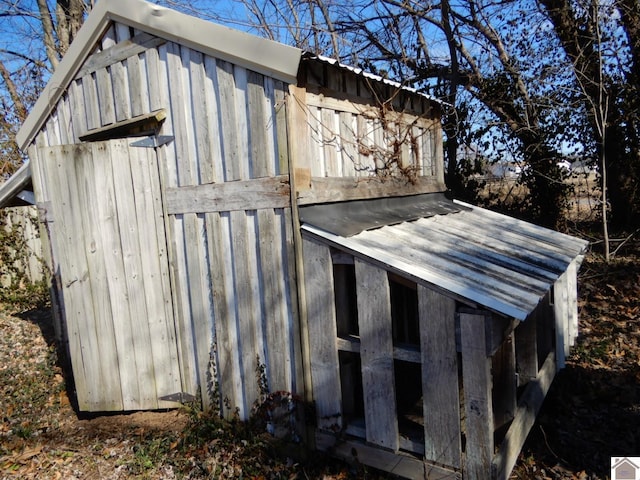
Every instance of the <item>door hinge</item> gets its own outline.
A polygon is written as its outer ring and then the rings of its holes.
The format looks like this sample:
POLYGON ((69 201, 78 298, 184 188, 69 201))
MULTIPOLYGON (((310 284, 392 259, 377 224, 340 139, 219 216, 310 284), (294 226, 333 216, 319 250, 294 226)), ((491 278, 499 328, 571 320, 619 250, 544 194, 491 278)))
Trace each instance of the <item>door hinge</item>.
POLYGON ((166 401, 174 402, 178 402, 184 404, 188 403, 192 403, 196 401, 196 397, 195 396, 185 392, 176 392, 178 393, 170 394, 165 396, 159 397, 159 400, 166 401))
POLYGON ((129 146, 135 147, 152 148, 156 148, 160 146, 164 145, 174 140, 174 136, 159 135, 161 136, 150 136, 143 139, 132 142, 129 146))

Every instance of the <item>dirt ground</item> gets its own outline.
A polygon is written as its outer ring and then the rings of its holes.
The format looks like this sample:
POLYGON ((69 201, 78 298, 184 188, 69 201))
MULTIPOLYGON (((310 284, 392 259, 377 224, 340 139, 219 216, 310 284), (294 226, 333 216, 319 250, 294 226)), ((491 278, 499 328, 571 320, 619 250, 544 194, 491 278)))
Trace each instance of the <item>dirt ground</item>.
MULTIPOLYGON (((254 478, 312 479, 385 478, 381 473, 361 468, 355 469, 318 455, 303 464, 281 453, 264 435, 239 422, 224 424, 189 408, 177 411, 84 417, 76 414, 65 388, 66 381, 52 342, 53 335, 48 310, 38 309, 17 313, 4 306, 0 311, 0 479, 110 479, 143 478, 149 479, 254 478)), ((566 367, 556 378, 512 475, 513 479, 609 479, 611 456, 640 456, 640 242, 631 240, 626 243, 608 266, 597 253, 590 253, 581 268, 579 282, 580 336, 566 367)))

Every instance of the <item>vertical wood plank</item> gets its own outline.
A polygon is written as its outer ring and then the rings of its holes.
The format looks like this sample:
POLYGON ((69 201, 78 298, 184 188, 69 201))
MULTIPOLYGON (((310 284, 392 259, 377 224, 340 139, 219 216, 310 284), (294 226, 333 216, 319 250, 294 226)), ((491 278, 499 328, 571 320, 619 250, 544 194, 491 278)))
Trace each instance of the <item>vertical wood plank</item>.
POLYGON ((105 250, 101 228, 96 220, 100 218, 99 204, 103 199, 96 196, 96 177, 102 174, 103 165, 96 165, 91 146, 75 150, 78 154, 74 159, 79 200, 81 205, 82 223, 82 233, 90 278, 88 280, 93 306, 92 312, 88 312, 82 321, 87 323, 91 329, 89 333, 89 342, 95 335, 95 364, 93 364, 91 374, 95 376, 100 384, 99 398, 95 398, 92 407, 96 410, 116 411, 123 409, 119 366, 109 287, 107 277, 106 263, 109 253, 105 250))
POLYGON ((460 313, 460 320, 463 382, 464 392, 466 439, 466 444, 464 470, 465 479, 474 480, 482 480, 489 477, 494 448, 493 431, 494 419, 493 421, 492 402, 491 359, 487 357, 485 337, 485 317, 481 314, 460 313))
POLYGON ((139 227, 137 223, 130 154, 128 147, 125 141, 110 142, 111 160, 116 207, 118 214, 119 237, 122 247, 122 253, 124 268, 124 280, 130 315, 127 319, 131 325, 131 331, 134 349, 135 369, 137 375, 139 388, 139 396, 134 402, 134 409, 142 409, 157 408, 157 402, 155 372, 152 356, 148 354, 151 350, 151 342, 149 328, 147 322, 148 314, 144 291, 143 273, 140 254, 141 248, 148 248, 139 244, 139 227))
POLYGON ((422 363, 423 412, 426 420, 425 425, 425 460, 458 468, 461 466, 461 436, 459 386, 455 328, 455 300, 418 284, 418 300, 420 331, 420 344, 422 363))
POLYGON ((72 192, 68 184, 69 175, 65 168, 68 163, 66 159, 74 153, 69 147, 42 149, 44 173, 50 187, 50 197, 53 221, 51 225, 51 238, 57 248, 57 258, 64 308, 64 318, 67 334, 69 353, 71 360, 79 409, 87 410, 91 408, 94 395, 94 387, 91 383, 91 366, 82 362, 82 342, 79 322, 88 311, 83 304, 87 297, 82 290, 82 286, 79 281, 83 275, 77 264, 76 253, 68 236, 74 232, 74 225, 71 219, 73 208, 77 208, 78 203, 71 200, 72 192))
POLYGON ((99 103, 95 79, 92 74, 88 74, 81 79, 82 83, 82 88, 84 95, 84 108, 86 109, 87 127, 88 130, 101 127, 99 108, 99 103))
POLYGON ((289 116, 288 122, 289 142, 289 150, 291 166, 291 172, 295 178, 291 181, 297 191, 305 191, 311 188, 311 181, 309 160, 308 156, 309 144, 308 108, 306 105, 306 91, 302 88, 290 85, 287 100, 287 112, 289 116))
MULTIPOLYGON (((258 324, 261 320, 262 313, 260 305, 256 303, 256 277, 253 273, 253 266, 256 259, 255 246, 249 242, 249 229, 254 227, 249 225, 254 221, 244 212, 234 211, 229 214, 231 222, 231 242, 234 271, 234 293, 237 311, 238 331, 237 346, 240 350, 241 377, 243 382, 244 402, 238 405, 241 418, 248 418, 252 406, 259 396, 256 372, 257 362, 256 355, 260 353, 258 346, 258 324)), ((262 362, 265 356, 261 355, 262 362)))
POLYGON ((84 91, 82 87, 82 80, 74 80, 69 87, 69 101, 71 108, 71 120, 73 124, 73 143, 80 143, 79 136, 87 132, 87 110, 84 106, 84 91))
MULTIPOLYGON (((181 221, 175 217, 164 214, 164 224, 166 235, 166 245, 169 262, 169 289, 172 305, 182 385, 182 391, 196 396, 197 388, 195 357, 195 348, 193 344, 193 337, 190 327, 187 305, 187 296, 179 265, 178 241, 181 237, 181 233, 176 233, 181 226, 181 221)), ((168 45, 164 44, 147 52, 147 66, 150 96, 150 109, 167 108, 171 105, 171 101, 169 92, 168 59, 173 53, 173 45, 170 53, 168 45)), ((157 148, 161 200, 164 204, 163 193, 166 188, 177 186, 176 152, 174 142, 157 148)), ((160 134, 174 134, 172 115, 169 115, 161 126, 160 134)))
POLYGON ((313 293, 306 296, 306 307, 308 319, 310 357, 313 388, 317 417, 318 427, 324 430, 335 431, 342 429, 341 390, 338 357, 336 342, 337 335, 333 292, 334 288, 333 283, 332 263, 329 247, 319 244, 307 239, 303 239, 304 282, 306 291, 313 293))
POLYGON ((565 367, 565 360, 569 347, 569 329, 568 306, 568 290, 567 273, 566 271, 555 281, 553 289, 554 297, 553 309, 555 321, 555 345, 557 366, 558 370, 565 367))
POLYGON ((120 381, 122 394, 123 410, 130 410, 138 407, 139 390, 138 379, 135 369, 135 349, 128 302, 124 300, 128 295, 125 283, 124 262, 119 230, 118 217, 114 187, 114 182, 110 151, 106 143, 97 143, 92 146, 92 152, 96 169, 95 194, 102 201, 98 202, 97 221, 100 236, 104 245, 106 280, 110 294, 113 328, 116 333, 115 340, 120 368, 120 381))
POLYGON ((115 122, 114 97, 110 74, 107 68, 101 68, 95 72, 96 78, 96 83, 98 95, 100 119, 100 123, 102 126, 111 124, 115 122))
POLYGON ((391 306, 391 301, 388 278, 386 271, 355 258, 355 262, 359 332, 361 343, 360 352, 361 358, 366 430, 366 438, 368 442, 395 451, 399 449, 398 425, 396 411, 391 306))

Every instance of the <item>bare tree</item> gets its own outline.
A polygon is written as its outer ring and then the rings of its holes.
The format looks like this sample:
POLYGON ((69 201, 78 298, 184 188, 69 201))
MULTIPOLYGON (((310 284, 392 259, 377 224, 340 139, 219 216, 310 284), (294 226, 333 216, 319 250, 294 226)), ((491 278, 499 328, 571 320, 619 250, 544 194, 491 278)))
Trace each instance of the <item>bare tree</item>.
POLYGON ((3 39, 0 43, 0 76, 1 80, 0 99, 4 111, 0 118, 0 153, 2 157, 0 164, 0 175, 6 177, 18 168, 24 159, 14 141, 15 135, 42 88, 48 75, 55 69, 79 30, 89 6, 82 0, 60 0, 55 3, 39 0, 35 4, 24 2, 3 0, 0 4, 0 15, 3 19, 1 35, 3 39))

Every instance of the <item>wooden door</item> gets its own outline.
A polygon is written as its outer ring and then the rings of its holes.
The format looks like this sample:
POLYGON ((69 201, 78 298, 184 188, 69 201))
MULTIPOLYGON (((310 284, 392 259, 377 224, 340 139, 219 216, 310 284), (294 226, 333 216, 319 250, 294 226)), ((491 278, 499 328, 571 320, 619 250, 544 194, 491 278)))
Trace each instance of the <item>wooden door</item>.
POLYGON ((162 397, 176 398, 182 390, 170 284, 163 207, 157 158, 154 148, 129 147, 130 139, 41 148, 39 156, 47 190, 44 194, 53 254, 53 265, 61 300, 79 408, 84 411, 110 411, 167 408, 177 404, 162 397))

